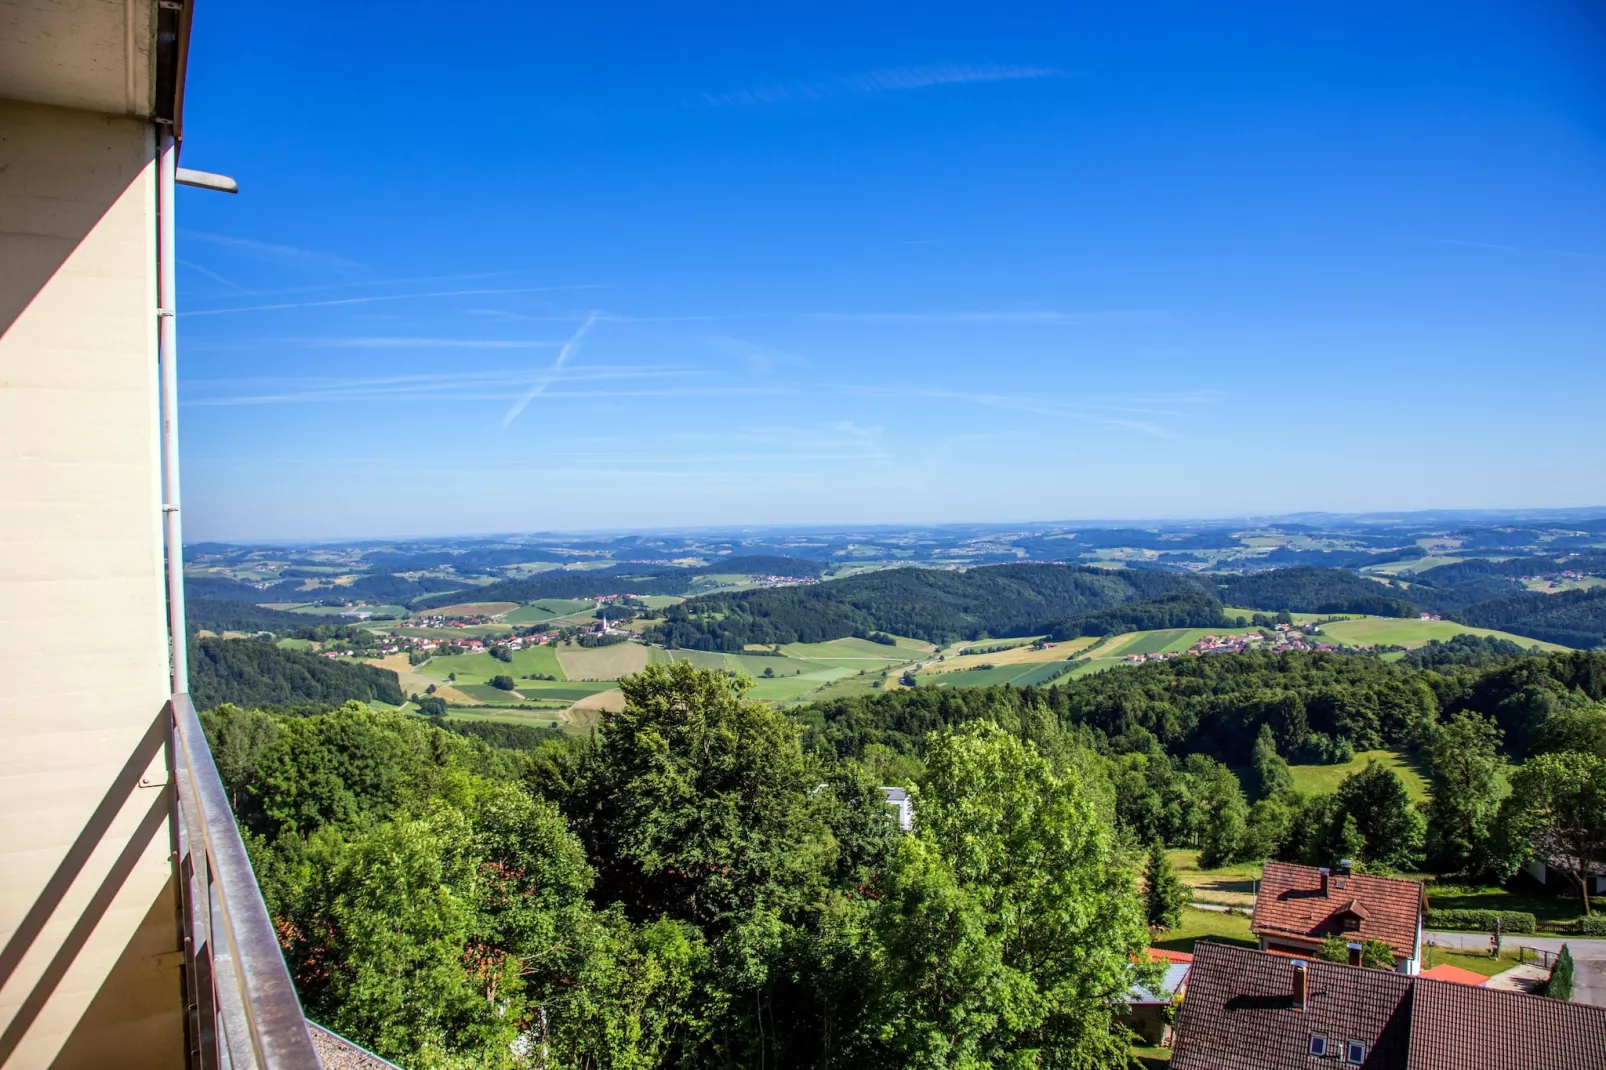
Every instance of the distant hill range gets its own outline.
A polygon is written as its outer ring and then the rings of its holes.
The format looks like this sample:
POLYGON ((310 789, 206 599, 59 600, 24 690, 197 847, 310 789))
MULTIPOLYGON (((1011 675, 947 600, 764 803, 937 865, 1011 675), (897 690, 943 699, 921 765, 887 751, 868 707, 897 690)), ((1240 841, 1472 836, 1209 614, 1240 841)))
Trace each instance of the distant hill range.
MULTIPOLYGON (((1388 585, 1340 568, 1293 567, 1243 575, 1210 575, 1048 564, 987 566, 963 571, 896 569, 864 574, 820 585, 707 595, 672 607, 647 637, 675 647, 732 652, 747 645, 821 641, 881 631, 935 642, 1045 634, 1059 638, 1166 627, 1229 627, 1222 605, 1258 610, 1406 617, 1429 611, 1472 626, 1494 628, 1583 649, 1606 644, 1606 588, 1557 594, 1528 592, 1510 575, 1484 575, 1459 563, 1423 572, 1408 585, 1388 585), (1464 570, 1436 578, 1443 569, 1464 570)), ((1522 575, 1556 567, 1530 561, 1522 575)))

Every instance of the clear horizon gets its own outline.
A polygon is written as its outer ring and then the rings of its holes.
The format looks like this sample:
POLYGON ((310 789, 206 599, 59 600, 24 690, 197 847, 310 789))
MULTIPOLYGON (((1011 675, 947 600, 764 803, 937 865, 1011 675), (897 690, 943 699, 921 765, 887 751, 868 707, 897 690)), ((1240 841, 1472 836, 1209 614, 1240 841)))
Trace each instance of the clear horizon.
POLYGON ((180 356, 187 540, 415 537, 426 533, 1049 522, 1014 519, 1046 515, 1140 518, 1583 507, 1606 498, 1606 439, 1587 401, 1606 392, 1606 84, 1594 62, 1606 22, 1569 5, 1199 9, 1179 3, 1132 10, 813 8, 805 17, 497 8, 497 31, 442 39, 435 9, 403 2, 384 21, 334 8, 307 34, 289 9, 207 6, 197 14, 186 106, 185 165, 238 177, 238 198, 186 189, 180 204, 180 356))

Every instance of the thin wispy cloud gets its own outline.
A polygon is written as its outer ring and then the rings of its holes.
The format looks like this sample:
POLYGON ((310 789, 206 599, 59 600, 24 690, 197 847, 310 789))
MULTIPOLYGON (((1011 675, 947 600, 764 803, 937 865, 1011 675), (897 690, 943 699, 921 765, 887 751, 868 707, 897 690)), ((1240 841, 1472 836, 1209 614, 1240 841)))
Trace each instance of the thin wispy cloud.
MULTIPOLYGON (((323 307, 334 307, 393 301, 429 299, 466 296, 529 294, 571 289, 580 287, 522 287, 498 289, 468 289, 385 295, 373 295, 316 301, 267 304, 187 311, 181 311, 180 316, 193 317, 323 307)), ((569 319, 574 317, 553 317, 558 320, 569 319)))
POLYGON ((1170 430, 1151 421, 1134 419, 1110 413, 1131 412, 1158 415, 1181 415, 1180 413, 1107 405, 1092 406, 1046 399, 987 393, 924 389, 892 391, 865 389, 857 392, 875 395, 930 398, 936 400, 958 401, 1003 410, 1086 422, 1116 430, 1125 430, 1165 439, 1177 437, 1170 430))
POLYGON ((361 269, 363 265, 347 258, 325 252, 231 236, 201 232, 185 231, 183 235, 186 240, 208 243, 228 250, 237 255, 260 261, 281 264, 287 263, 344 270, 361 269))
MULTIPOLYGON (((516 370, 466 371, 359 378, 327 378, 192 380, 184 382, 184 404, 196 406, 256 405, 354 400, 505 401, 508 388, 528 387, 542 371, 516 370), (219 389, 228 393, 212 394, 219 389)), ((708 375, 707 370, 685 367, 627 366, 594 366, 568 373, 567 382, 635 381, 677 379, 708 375)), ((633 396, 637 391, 606 391, 610 395, 633 396)), ((588 396, 584 391, 576 391, 562 396, 588 396)))
POLYGON ((199 264, 187 260, 179 259, 176 264, 202 276, 241 293, 251 293, 248 289, 235 283, 211 270, 199 264))
POLYGON ((583 340, 597 320, 600 312, 592 311, 561 350, 545 375, 532 384, 525 394, 516 401, 504 417, 502 424, 504 430, 519 416, 535 397, 539 396, 563 371, 571 359, 576 355, 583 340))
POLYGON ((704 94, 705 103, 718 107, 749 107, 801 102, 816 102, 844 96, 872 96, 949 85, 1059 78, 1067 76, 1065 72, 1056 69, 1019 65, 946 64, 931 66, 899 67, 826 80, 751 88, 724 93, 704 94))
POLYGON ((403 348, 510 349, 559 348, 564 342, 553 340, 504 339, 482 339, 400 336, 358 336, 354 337, 328 337, 284 339, 277 343, 312 348, 402 349, 403 348))

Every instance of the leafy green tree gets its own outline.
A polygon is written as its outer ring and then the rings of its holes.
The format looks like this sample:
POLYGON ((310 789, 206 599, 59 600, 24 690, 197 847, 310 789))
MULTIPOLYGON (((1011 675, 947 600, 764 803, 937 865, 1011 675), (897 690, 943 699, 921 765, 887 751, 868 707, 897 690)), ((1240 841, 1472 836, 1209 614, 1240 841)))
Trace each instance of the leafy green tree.
POLYGON ((1575 964, 1569 948, 1565 943, 1558 954, 1549 976, 1543 986, 1543 995, 1556 1000, 1569 1001, 1573 998, 1574 986, 1575 964))
POLYGON ((1204 868, 1216 868, 1234 861, 1242 848, 1247 826, 1248 808, 1237 778, 1225 765, 1202 754, 1192 754, 1184 764, 1184 772, 1193 789, 1196 810, 1202 823, 1200 864, 1204 868))
POLYGON ((1145 899, 1146 919, 1149 926, 1164 929, 1175 929, 1180 923, 1183 909, 1191 898, 1188 887, 1175 874, 1163 844, 1157 840, 1150 846, 1145 871, 1145 899))
POLYGON ((1345 778, 1334 795, 1337 807, 1354 820, 1363 842, 1359 857, 1369 862, 1376 862, 1399 869, 1413 869, 1420 863, 1425 831, 1425 822, 1412 803, 1402 781, 1393 771, 1374 758, 1364 769, 1345 778))
POLYGON ((238 813, 247 797, 245 793, 255 782, 257 767, 263 753, 273 742, 278 732, 273 717, 259 710, 245 710, 231 704, 224 704, 204 713, 200 717, 219 775, 229 792, 231 809, 238 813))
POLYGON ((1059 777, 1033 747, 988 724, 978 724, 931 739, 918 829, 902 840, 881 884, 873 918, 879 943, 871 1017, 875 1044, 890 1065, 936 1067, 1115 1065, 1125 1057, 1125 1043, 1111 1015, 1137 975, 1147 934, 1133 882, 1116 857, 1112 836, 1074 780, 1059 777))
POLYGON ((1293 778, 1287 762, 1279 754, 1270 724, 1262 724, 1251 758, 1251 765, 1257 797, 1267 798, 1293 788, 1293 778))
POLYGON ((1489 865, 1488 845, 1505 791, 1504 763, 1498 752, 1501 734, 1494 722, 1473 712, 1458 713, 1433 733, 1426 755, 1430 772, 1431 798, 1427 808, 1427 838, 1429 862, 1440 873, 1481 873, 1489 865))
POLYGON ((1596 704, 1558 711, 1540 724, 1533 734, 1532 750, 1537 753, 1567 751, 1590 754, 1606 760, 1606 704, 1596 704))
POLYGON ((1566 874, 1580 896, 1584 915, 1592 913, 1587 875, 1599 871, 1606 853, 1606 762, 1591 754, 1563 752, 1536 755, 1525 762, 1511 778, 1512 792, 1500 808, 1501 840, 1506 846, 1505 867, 1508 873, 1530 859, 1538 860, 1566 874))
MULTIPOLYGON (((1361 941, 1360 953, 1361 967, 1392 971, 1396 968, 1393 949, 1387 942, 1373 938, 1366 938, 1361 941)), ((1334 935, 1326 938, 1316 952, 1316 957, 1322 960, 1342 964, 1350 964, 1349 940, 1342 936, 1334 935)))
POLYGON ((492 676, 488 681, 489 686, 504 691, 512 691, 516 689, 516 683, 510 675, 502 674, 492 676))
POLYGON ((598 865, 602 898, 622 903, 640 921, 674 916, 710 931, 723 931, 754 907, 815 902, 822 890, 819 865, 826 841, 811 793, 822 780, 818 767, 802 753, 798 726, 772 708, 743 699, 749 682, 681 661, 649 667, 620 683, 626 701, 622 712, 606 714, 598 730, 598 743, 571 805, 598 865))

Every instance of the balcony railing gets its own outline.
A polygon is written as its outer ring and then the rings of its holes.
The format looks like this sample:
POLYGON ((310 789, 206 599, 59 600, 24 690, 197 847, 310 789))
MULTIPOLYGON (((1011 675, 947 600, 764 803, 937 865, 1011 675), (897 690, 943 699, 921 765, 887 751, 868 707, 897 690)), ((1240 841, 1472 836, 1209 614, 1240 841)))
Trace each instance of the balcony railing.
POLYGON ((174 772, 173 823, 179 869, 185 959, 184 988, 189 1065, 200 1070, 321 1070, 307 1025, 223 787, 189 695, 174 694, 167 707, 170 725, 170 763, 174 772))

